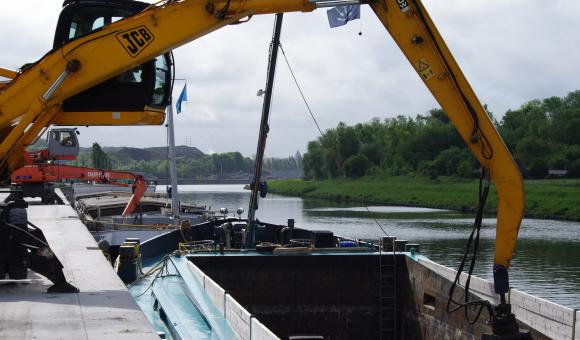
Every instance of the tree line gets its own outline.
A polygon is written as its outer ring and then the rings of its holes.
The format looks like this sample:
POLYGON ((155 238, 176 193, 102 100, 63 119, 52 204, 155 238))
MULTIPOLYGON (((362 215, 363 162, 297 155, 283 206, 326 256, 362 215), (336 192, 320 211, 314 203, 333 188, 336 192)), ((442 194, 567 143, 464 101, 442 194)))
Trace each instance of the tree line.
MULTIPOLYGON (((183 157, 176 160, 177 171, 178 177, 197 179, 231 177, 236 174, 240 175, 253 173, 254 161, 251 157, 245 157, 239 152, 227 152, 205 155, 198 159, 183 157)), ((162 160, 147 160, 130 159, 114 153, 107 153, 95 142, 90 152, 81 152, 73 164, 81 166, 93 167, 103 169, 112 169, 147 173, 160 178, 169 178, 169 158, 162 160)), ((299 152, 295 155, 284 158, 265 158, 263 168, 265 174, 277 171, 290 171, 299 172, 302 167, 302 158, 299 152)))
MULTIPOLYGON (((414 118, 402 115, 395 118, 389 118, 382 121, 377 118, 365 123, 360 123, 350 127, 340 122, 336 128, 329 129, 319 138, 308 143, 307 150, 303 157, 303 168, 305 177, 313 179, 328 179, 338 177, 358 177, 369 174, 404 175, 420 175, 434 178, 442 176, 474 177, 478 175, 479 164, 443 111, 439 109, 433 109, 426 115, 418 115, 414 118)), ((488 113, 526 178, 545 178, 550 170, 567 170, 567 177, 580 177, 580 90, 569 93, 566 97, 552 97, 541 100, 532 100, 522 105, 518 110, 508 110, 498 122, 490 111, 488 113)))

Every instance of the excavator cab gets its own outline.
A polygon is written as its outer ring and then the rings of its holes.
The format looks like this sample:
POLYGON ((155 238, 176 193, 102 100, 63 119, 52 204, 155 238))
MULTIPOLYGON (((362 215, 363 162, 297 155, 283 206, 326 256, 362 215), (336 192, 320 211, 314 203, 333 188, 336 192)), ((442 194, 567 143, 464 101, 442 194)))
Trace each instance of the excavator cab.
MULTIPOLYGON (((58 125, 85 125, 89 122, 94 125, 162 124, 164 117, 164 111, 169 102, 172 82, 171 55, 166 53, 74 96, 64 101, 62 108, 62 112, 54 123, 58 125), (133 117, 129 122, 125 117, 133 117)), ((54 49, 69 41, 76 39, 110 24, 140 12, 151 4, 129 0, 66 0, 63 4, 63 8, 59 17, 54 42, 54 49)))
POLYGON ((24 153, 24 160, 26 165, 43 164, 51 161, 62 160, 75 160, 79 152, 79 144, 77 136, 79 133, 76 128, 52 128, 48 133, 46 139, 47 148, 33 151, 28 151, 24 153))
POLYGON ((79 145, 77 137, 77 130, 72 128, 56 128, 49 131, 47 136, 48 154, 52 159, 62 159, 70 157, 76 158, 79 152, 79 145))

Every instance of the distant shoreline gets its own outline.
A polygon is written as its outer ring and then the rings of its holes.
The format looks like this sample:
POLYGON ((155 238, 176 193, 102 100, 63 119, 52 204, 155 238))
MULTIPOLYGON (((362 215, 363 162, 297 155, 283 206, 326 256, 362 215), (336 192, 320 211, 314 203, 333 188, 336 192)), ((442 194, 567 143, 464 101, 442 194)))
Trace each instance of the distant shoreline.
MULTIPOLYGON (((284 195, 308 198, 316 198, 355 202, 365 205, 373 204, 396 205, 446 209, 464 212, 473 212, 477 204, 478 180, 449 177, 441 177, 435 180, 419 177, 377 177, 367 176, 359 179, 337 179, 321 181, 308 181, 297 179, 268 181, 269 192, 284 195)), ((580 221, 580 179, 556 179, 552 180, 525 180, 525 206, 524 217, 531 218, 580 221)), ((497 207, 497 194, 492 186, 485 209, 486 213, 495 214, 497 207)))
MULTIPOLYGON (((181 179, 178 179, 178 185, 187 185, 208 184, 208 185, 215 184, 248 184, 251 180, 243 179, 218 179, 214 180, 208 179, 196 179, 185 178, 181 179)), ((171 183, 169 179, 157 179, 157 185, 170 185, 171 183)))

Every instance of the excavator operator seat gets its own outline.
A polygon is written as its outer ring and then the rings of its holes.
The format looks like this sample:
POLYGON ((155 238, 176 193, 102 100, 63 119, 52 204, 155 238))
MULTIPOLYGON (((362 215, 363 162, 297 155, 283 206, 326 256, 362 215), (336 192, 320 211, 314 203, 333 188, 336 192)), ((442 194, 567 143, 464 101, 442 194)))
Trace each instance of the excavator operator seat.
POLYGON ((76 134, 76 129, 64 128, 59 129, 54 129, 48 132, 48 152, 51 157, 66 156, 77 156, 79 152, 79 147, 78 140, 76 134))
MULTIPOLYGON (((62 111, 88 115, 101 114, 111 116, 111 112, 141 112, 151 110, 164 110, 169 101, 172 75, 170 54, 167 53, 136 67, 65 100, 62 107, 62 111)), ((55 33, 54 48, 58 48, 68 41, 73 40, 127 17, 137 14, 151 4, 129 0, 68 0, 64 2, 55 33)))

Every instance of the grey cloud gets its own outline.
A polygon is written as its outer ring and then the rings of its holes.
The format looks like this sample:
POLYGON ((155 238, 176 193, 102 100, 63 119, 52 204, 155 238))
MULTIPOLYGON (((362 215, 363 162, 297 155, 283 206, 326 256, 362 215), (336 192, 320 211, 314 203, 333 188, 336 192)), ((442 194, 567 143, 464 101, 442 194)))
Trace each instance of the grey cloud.
MULTIPOLYGON (((548 2, 539 0, 448 0, 444 1, 426 0, 425 5, 482 103, 487 103, 497 117, 529 100, 556 95, 561 96, 579 88, 580 61, 580 2, 573 0, 556 0, 548 2)), ((360 19, 336 30, 328 28, 325 10, 309 13, 294 13, 285 15, 282 42, 303 90, 323 129, 334 127, 340 120, 352 124, 378 117, 382 119, 400 114, 421 114, 438 105, 396 45, 369 8, 363 7, 360 19)), ((247 24, 226 27, 176 50, 177 77, 188 79, 189 102, 184 105, 184 113, 176 117, 176 140, 182 144, 190 136, 193 144, 203 150, 220 152, 238 150, 248 156, 255 152, 259 119, 262 105, 255 92, 265 85, 268 47, 272 32, 273 16, 257 16, 247 24)), ((17 67, 22 63, 37 59, 49 49, 61 1, 23 0, 14 4, 43 9, 34 13, 21 25, 16 10, 0 12, 0 24, 3 34, 0 41, 5 48, 0 56, 0 66, 17 67), (26 39, 17 38, 15 31, 26 39)), ((268 155, 287 156, 299 149, 304 152, 308 141, 316 138, 318 134, 294 85, 281 54, 276 79, 268 155)), ((82 139, 85 146, 94 141, 106 145, 152 146, 165 144, 165 130, 161 127, 92 127, 83 129, 82 139)), ((175 92, 181 91, 181 86, 178 82, 175 92)))

